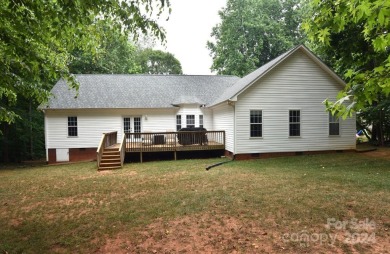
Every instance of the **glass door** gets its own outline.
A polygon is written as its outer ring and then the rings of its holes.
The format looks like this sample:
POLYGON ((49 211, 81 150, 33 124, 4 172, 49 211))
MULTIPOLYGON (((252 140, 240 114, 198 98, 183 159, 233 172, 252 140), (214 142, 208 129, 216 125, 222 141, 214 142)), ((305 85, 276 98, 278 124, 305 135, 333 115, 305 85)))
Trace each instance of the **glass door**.
MULTIPOLYGON (((141 133, 141 117, 134 117, 133 123, 134 125, 133 127, 134 133, 141 133)), ((136 140, 137 139, 139 139, 142 137, 139 135, 135 135, 136 140)))
MULTIPOLYGON (((143 119, 139 116, 135 117, 124 117, 123 120, 124 133, 141 133, 142 128, 141 119, 143 119)), ((130 137, 134 138, 135 139, 140 139, 141 137, 141 135, 131 135, 130 137)))

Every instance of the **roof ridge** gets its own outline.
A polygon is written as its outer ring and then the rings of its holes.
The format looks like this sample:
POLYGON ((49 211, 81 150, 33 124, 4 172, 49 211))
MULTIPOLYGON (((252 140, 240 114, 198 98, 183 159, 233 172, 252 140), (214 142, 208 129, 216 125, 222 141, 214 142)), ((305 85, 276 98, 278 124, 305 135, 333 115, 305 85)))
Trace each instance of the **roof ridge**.
POLYGON ((192 76, 197 77, 203 77, 201 76, 208 77, 238 77, 235 75, 227 75, 209 74, 73 74, 71 75, 80 76, 147 76, 154 77, 152 76, 161 77, 188 77, 192 76))

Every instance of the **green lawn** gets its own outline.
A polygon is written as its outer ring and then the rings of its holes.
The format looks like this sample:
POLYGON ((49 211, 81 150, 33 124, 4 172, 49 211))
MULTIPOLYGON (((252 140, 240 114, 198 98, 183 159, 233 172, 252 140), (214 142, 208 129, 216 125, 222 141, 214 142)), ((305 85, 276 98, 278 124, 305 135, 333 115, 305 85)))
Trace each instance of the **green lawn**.
POLYGON ((290 253, 302 252, 311 253, 331 252, 352 253, 389 253, 390 223, 390 160, 352 153, 288 157, 273 159, 230 162, 206 171, 206 166, 222 161, 222 159, 190 160, 127 164, 121 170, 96 172, 96 163, 83 163, 68 165, 0 169, 0 252, 17 253, 70 253, 91 252, 104 253, 108 252, 151 253, 183 253, 188 252, 237 253, 273 253, 277 252, 290 253), (350 228, 355 219, 361 222, 367 220, 376 224, 372 227, 350 228), (327 219, 344 222, 347 228, 326 228, 327 219), (333 246, 330 236, 336 236, 333 246), (346 242, 352 236, 353 243, 346 242), (306 234, 310 240, 303 239, 306 234))

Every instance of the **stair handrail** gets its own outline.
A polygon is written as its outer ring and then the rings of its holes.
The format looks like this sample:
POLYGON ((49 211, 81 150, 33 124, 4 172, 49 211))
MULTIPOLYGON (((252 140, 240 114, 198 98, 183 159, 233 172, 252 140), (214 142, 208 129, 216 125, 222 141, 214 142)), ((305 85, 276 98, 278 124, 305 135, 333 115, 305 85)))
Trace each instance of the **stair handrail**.
POLYGON ((121 167, 123 167, 125 157, 126 141, 126 133, 123 133, 122 142, 121 142, 119 150, 120 154, 121 163, 121 167))
POLYGON ((115 131, 116 132, 103 133, 102 136, 100 143, 97 150, 97 163, 99 169, 100 165, 100 164, 103 153, 105 148, 110 146, 116 143, 117 139, 117 132, 115 131))

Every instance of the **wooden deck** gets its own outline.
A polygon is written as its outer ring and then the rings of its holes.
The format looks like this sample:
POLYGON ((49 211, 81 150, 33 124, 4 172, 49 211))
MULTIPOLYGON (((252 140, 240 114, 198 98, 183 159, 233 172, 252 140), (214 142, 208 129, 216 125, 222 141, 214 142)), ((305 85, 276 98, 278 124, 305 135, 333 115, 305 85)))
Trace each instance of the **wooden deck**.
MULTIPOLYGON (((140 153, 140 158, 142 163, 142 153, 159 152, 173 152, 175 161, 177 157, 176 152, 189 151, 216 150, 225 150, 225 131, 194 131, 190 132, 183 131, 179 132, 155 132, 133 133, 125 133, 125 143, 124 149, 126 153, 140 153)), ((106 147, 106 149, 119 149, 122 144, 118 143, 106 147)))
POLYGON ((126 133, 126 152, 152 152, 175 151, 184 151, 207 150, 216 150, 225 149, 225 131, 195 131, 193 132, 183 131, 181 132, 170 132, 138 133, 126 133))
POLYGON ((126 152, 151 152, 172 151, 185 151, 206 150, 216 150, 225 149, 225 147, 222 143, 214 142, 216 141, 211 141, 204 145, 197 144, 187 145, 182 145, 178 143, 174 144, 164 145, 166 144, 152 145, 145 145, 141 142, 137 142, 129 143, 126 144, 126 152))

